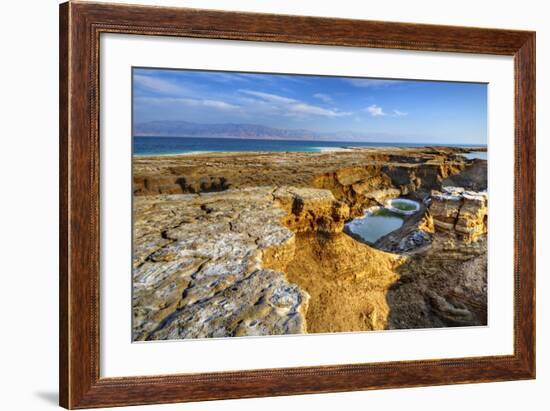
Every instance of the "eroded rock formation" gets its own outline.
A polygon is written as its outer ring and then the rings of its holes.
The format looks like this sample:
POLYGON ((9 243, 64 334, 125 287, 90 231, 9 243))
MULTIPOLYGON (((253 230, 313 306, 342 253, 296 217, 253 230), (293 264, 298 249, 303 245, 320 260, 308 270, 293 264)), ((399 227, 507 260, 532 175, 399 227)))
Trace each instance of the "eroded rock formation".
POLYGON ((475 242, 467 244, 452 233, 443 233, 434 235, 431 245, 420 253, 411 253, 404 264, 397 268, 400 278, 390 289, 387 296, 388 304, 391 308, 388 318, 388 328, 394 329, 407 328, 427 328, 451 326, 478 326, 487 324, 487 259, 486 238, 482 237, 475 242))
POLYGON ((215 153, 162 157, 135 157, 133 163, 134 195, 180 194, 222 191, 231 188, 240 188, 264 186, 281 186, 329 188, 338 199, 347 201, 352 208, 362 196, 379 201, 388 197, 384 190, 392 188, 400 191, 389 196, 404 195, 417 190, 428 191, 439 187, 442 181, 456 174, 475 162, 460 155, 461 150, 444 147, 400 148, 391 147, 383 149, 377 148, 348 149, 331 152, 305 153, 215 153))
POLYGON ((468 173, 476 175, 475 187, 484 190, 483 164, 460 156, 461 149, 438 148, 391 149, 352 149, 331 153, 226 153, 135 159, 134 180, 133 330, 135 340, 194 338, 346 331, 484 324, 486 320, 486 262, 487 196, 467 190, 442 188, 449 181, 469 181, 468 173), (373 247, 360 243, 343 232, 345 222, 362 214, 365 208, 406 194, 420 201, 431 198, 431 204, 409 218, 400 229, 381 239, 373 247))
POLYGON ((343 223, 350 215, 346 205, 335 199, 330 191, 289 187, 260 187, 194 195, 169 195, 138 197, 135 202, 134 315, 134 339, 196 338, 241 335, 287 334, 305 332, 305 314, 309 297, 307 293, 287 280, 283 272, 295 254, 295 232, 308 231, 341 232, 343 223))
POLYGON ((429 210, 434 222, 436 229, 450 232, 454 232, 467 243, 477 240, 481 236, 487 233, 487 192, 480 192, 466 191, 461 187, 450 187, 443 187, 443 192, 433 191, 429 210))
POLYGON ((337 233, 316 235, 312 233, 302 233, 297 235, 295 256, 288 266, 286 271, 289 280, 307 291, 311 297, 306 317, 308 333, 337 332, 373 330, 382 330, 388 328, 388 319, 391 309, 387 300, 387 293, 400 276, 396 269, 407 260, 398 255, 383 252, 361 243, 344 233, 337 233))

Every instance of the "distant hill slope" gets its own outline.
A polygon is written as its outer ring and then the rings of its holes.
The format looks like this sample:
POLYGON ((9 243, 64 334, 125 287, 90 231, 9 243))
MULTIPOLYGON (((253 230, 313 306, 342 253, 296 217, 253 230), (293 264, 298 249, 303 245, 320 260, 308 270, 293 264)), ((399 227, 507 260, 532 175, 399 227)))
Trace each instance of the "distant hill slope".
MULTIPOLYGON (((409 135, 399 135, 381 132, 357 132, 349 131, 327 132, 318 132, 306 129, 287 129, 270 127, 256 124, 236 123, 227 123, 209 124, 170 120, 168 121, 154 121, 138 123, 134 125, 133 135, 148 137, 188 137, 256 139, 320 141, 352 142, 415 143, 433 141, 433 137, 409 135)), ((453 145, 441 143, 424 143, 428 145, 453 145)))
POLYGON ((281 129, 253 124, 236 124, 232 123, 214 124, 204 124, 182 121, 153 121, 149 122, 136 124, 134 128, 134 136, 141 136, 192 137, 242 138, 259 139, 317 139, 325 137, 330 137, 330 135, 303 129, 281 129))

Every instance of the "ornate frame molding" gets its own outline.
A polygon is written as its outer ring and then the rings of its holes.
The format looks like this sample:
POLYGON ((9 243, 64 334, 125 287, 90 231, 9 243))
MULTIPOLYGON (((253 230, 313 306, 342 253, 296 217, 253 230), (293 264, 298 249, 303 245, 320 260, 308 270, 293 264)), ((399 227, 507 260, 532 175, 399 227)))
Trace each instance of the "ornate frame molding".
POLYGON ((82 408, 313 393, 526 379, 535 378, 535 32, 291 16, 199 10, 194 9, 70 2, 60 5, 60 404, 67 408, 82 408), (279 42, 429 51, 494 54, 514 56, 515 64, 515 282, 514 355, 503 356, 347 365, 171 375, 148 377, 100 378, 99 367, 99 104, 99 54, 101 33, 111 33, 279 42))

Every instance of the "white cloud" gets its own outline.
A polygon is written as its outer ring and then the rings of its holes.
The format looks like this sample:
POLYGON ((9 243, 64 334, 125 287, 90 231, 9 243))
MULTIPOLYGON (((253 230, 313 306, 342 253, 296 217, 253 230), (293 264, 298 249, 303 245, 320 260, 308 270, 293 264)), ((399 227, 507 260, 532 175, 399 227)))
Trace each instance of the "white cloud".
POLYGON ((201 77, 221 83, 229 83, 229 84, 238 82, 242 84, 242 83, 246 83, 250 81, 246 73, 219 72, 197 72, 201 77))
POLYGON ((186 106, 195 107, 205 107, 228 111, 229 110, 236 110, 240 108, 239 106, 222 101, 217 100, 186 98, 154 97, 141 97, 136 99, 138 102, 152 104, 181 104, 186 106))
MULTIPOLYGON (((268 109, 280 111, 280 114, 290 116, 313 115, 328 117, 335 117, 346 116, 353 113, 343 112, 336 109, 329 109, 305 103, 301 101, 291 98, 274 94, 254 91, 250 90, 240 90, 242 93, 259 98, 259 107, 264 103, 270 103, 268 109)), ((253 107, 255 103, 251 102, 253 107)))
POLYGON ((365 111, 367 111, 370 115, 374 117, 385 116, 386 114, 381 107, 377 106, 376 104, 372 104, 372 105, 366 108, 365 111))
POLYGON ((391 86, 399 84, 404 81, 399 80, 377 79, 371 79, 353 78, 343 79, 353 86, 364 88, 375 88, 391 86))
POLYGON ((248 90, 239 90, 243 93, 254 96, 273 103, 281 103, 285 104, 298 103, 298 101, 297 100, 281 96, 269 93, 260 92, 248 90))
POLYGON ((234 110, 240 108, 238 106, 218 100, 199 99, 181 98, 181 102, 187 105, 194 106, 200 106, 214 108, 222 110, 234 110))
POLYGON ((166 80, 154 77, 137 74, 133 76, 134 83, 151 91, 163 94, 180 95, 189 92, 189 90, 179 84, 166 80))
POLYGON ((403 112, 396 109, 394 109, 393 112, 394 115, 399 117, 403 116, 407 116, 408 114, 407 112, 403 112))
POLYGON ((328 95, 323 93, 317 93, 312 96, 314 97, 321 100, 326 103, 330 103, 334 100, 328 95))
POLYGON ((309 114, 330 117, 337 117, 350 115, 351 113, 346 112, 342 112, 335 110, 327 109, 320 107, 311 105, 304 103, 296 103, 298 104, 293 104, 289 107, 292 112, 299 114, 309 114))

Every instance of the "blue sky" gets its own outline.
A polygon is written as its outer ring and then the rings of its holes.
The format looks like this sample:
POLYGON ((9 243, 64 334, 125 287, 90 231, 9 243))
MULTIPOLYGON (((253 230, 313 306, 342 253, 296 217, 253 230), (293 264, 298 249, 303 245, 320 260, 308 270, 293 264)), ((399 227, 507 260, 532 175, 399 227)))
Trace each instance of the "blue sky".
POLYGON ((487 84, 315 76, 196 71, 134 68, 133 76, 134 123, 151 121, 180 120, 201 123, 247 123, 287 129, 306 129, 324 133, 347 132, 365 136, 365 140, 429 143, 470 144, 486 144, 487 122, 487 84))

